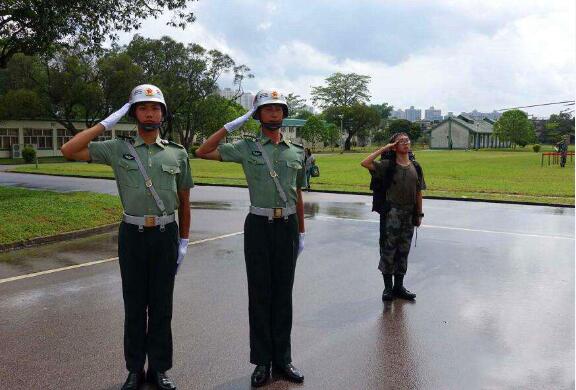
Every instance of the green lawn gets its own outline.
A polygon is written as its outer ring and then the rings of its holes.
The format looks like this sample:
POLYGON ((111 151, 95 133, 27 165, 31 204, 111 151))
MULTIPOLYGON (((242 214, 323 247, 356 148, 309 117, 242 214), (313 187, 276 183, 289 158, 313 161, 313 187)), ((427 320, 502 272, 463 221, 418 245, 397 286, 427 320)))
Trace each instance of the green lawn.
MULTIPOLYGON (((558 165, 540 167, 541 153, 505 151, 426 151, 416 151, 417 158, 423 167, 428 188, 424 195, 460 198, 471 198, 495 200, 520 201, 574 205, 574 162, 569 160, 566 169, 561 169, 558 165)), ((365 154, 352 153, 336 154, 317 154, 317 161, 322 175, 312 180, 312 189, 353 192, 369 192, 369 173, 359 165, 365 154)), ((241 167, 235 164, 192 159, 191 163, 195 182, 213 184, 235 184, 246 185, 241 167)), ((73 175, 103 177, 113 177, 111 168, 102 165, 79 163, 68 164, 42 164, 38 170, 33 166, 19 167, 14 170, 21 172, 37 172, 60 175, 73 175)))
POLYGON ((0 186, 0 203, 2 207, 0 213, 0 244, 7 244, 29 239, 100 226, 120 221, 122 210, 119 198, 111 195, 81 192, 71 193, 58 193, 0 186))

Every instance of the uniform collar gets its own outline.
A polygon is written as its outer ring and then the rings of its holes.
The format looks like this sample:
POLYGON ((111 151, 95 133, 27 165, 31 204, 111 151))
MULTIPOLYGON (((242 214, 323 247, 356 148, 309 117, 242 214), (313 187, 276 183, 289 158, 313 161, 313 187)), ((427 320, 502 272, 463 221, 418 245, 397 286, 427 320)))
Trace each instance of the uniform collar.
MULTIPOLYGON (((142 137, 141 137, 138 133, 134 139, 134 146, 137 147, 141 145, 145 144, 145 143, 142 137)), ((165 144, 161 141, 163 141, 158 134, 154 143, 163 149, 165 148, 165 144)))
MULTIPOLYGON (((272 141, 271 140, 271 139, 263 134, 264 133, 261 133, 259 138, 261 142, 262 145, 264 145, 272 141)), ((281 138, 279 144, 284 144, 287 146, 289 146, 289 142, 281 133, 281 138)))

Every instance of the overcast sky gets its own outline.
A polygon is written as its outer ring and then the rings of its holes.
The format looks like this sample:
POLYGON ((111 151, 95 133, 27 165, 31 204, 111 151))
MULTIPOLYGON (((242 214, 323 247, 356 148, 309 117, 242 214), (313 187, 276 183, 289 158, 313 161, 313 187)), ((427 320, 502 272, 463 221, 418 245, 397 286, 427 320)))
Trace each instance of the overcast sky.
MULTIPOLYGON (((386 102, 397 108, 406 108, 412 105, 423 110, 433 105, 444 113, 477 110, 482 111, 574 99, 576 88, 576 72, 575 9, 573 0, 426 0, 355 0, 201 0, 192 6, 198 20, 184 30, 166 27, 159 21, 147 21, 138 33, 147 37, 156 38, 166 35, 184 43, 195 42, 207 48, 215 48, 227 53, 238 63, 244 63, 252 69, 255 78, 246 83, 245 90, 254 92, 259 89, 273 87, 309 98, 311 86, 322 85, 325 78, 335 72, 354 72, 371 76, 370 91, 372 104, 386 102)), ((538 116, 547 116, 567 107, 552 106, 525 111, 538 116)), ((120 43, 127 43, 133 34, 123 34, 120 43)), ((230 79, 223 79, 222 87, 232 86, 230 79)))

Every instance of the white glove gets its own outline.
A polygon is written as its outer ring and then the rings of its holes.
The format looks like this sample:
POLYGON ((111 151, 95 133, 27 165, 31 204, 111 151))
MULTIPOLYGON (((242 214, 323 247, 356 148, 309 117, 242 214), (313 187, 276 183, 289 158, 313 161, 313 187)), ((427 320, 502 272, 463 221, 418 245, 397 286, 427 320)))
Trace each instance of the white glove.
POLYGON ((299 233, 299 244, 297 258, 301 254, 304 249, 305 243, 305 233, 299 233))
POLYGON ((118 123, 123 116, 128 112, 131 105, 131 103, 126 103, 122 108, 113 113, 99 123, 105 127, 106 130, 109 130, 118 123))
POLYGON ((230 122, 225 124, 224 127, 227 131, 229 134, 240 127, 250 119, 252 115, 255 111, 254 107, 251 109, 246 113, 242 116, 230 122))
POLYGON ((186 239, 180 238, 178 252, 177 265, 176 272, 178 272, 178 269, 181 263, 184 259, 186 255, 188 247, 189 241, 189 239, 186 239))

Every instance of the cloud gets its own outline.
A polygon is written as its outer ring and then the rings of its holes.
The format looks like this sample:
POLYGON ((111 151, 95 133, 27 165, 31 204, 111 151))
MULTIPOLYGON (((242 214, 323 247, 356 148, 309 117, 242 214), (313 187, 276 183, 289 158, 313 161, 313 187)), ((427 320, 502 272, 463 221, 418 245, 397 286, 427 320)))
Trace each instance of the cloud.
MULTIPOLYGON (((184 42, 195 42, 209 48, 216 48, 231 55, 236 61, 251 67, 257 78, 246 82, 246 89, 253 90, 273 86, 308 97, 312 85, 320 85, 327 76, 338 71, 366 74, 372 77, 371 92, 374 103, 387 102, 401 108, 413 105, 424 109, 432 105, 446 111, 468 111, 475 108, 484 111, 512 106, 533 104, 574 98, 575 76, 574 3, 563 1, 511 0, 507 1, 453 0, 420 1, 408 0, 362 0, 352 4, 340 0, 294 1, 228 0, 225 7, 218 1, 193 3, 198 20, 184 31, 165 27, 161 22, 152 23, 142 34, 157 38, 165 34, 184 42)), ((561 108, 553 106, 531 112, 538 113, 556 112, 561 108)), ((223 83, 230 82, 229 78, 223 78, 223 83)))

